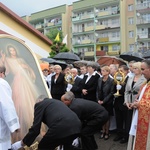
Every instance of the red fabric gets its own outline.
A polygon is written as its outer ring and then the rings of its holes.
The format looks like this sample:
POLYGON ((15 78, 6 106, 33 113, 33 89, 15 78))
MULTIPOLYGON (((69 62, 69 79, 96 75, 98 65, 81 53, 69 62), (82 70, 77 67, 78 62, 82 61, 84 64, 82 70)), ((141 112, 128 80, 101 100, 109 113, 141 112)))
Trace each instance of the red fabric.
POLYGON ((135 148, 134 150, 146 150, 147 140, 148 132, 149 128, 150 116, 150 83, 148 83, 148 84, 142 98, 139 103, 138 114, 138 120, 137 131, 136 135, 135 148))

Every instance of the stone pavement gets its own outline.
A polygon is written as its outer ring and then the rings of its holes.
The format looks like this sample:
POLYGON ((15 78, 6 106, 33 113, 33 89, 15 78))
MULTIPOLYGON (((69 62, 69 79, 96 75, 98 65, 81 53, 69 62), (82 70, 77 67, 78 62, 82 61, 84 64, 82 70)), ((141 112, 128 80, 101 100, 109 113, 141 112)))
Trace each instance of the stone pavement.
POLYGON ((95 136, 98 146, 98 150, 126 150, 127 148, 127 143, 123 144, 121 144, 118 142, 114 142, 113 139, 115 138, 116 134, 114 133, 110 133, 110 138, 108 140, 100 139, 99 138, 100 134, 98 132, 95 136))

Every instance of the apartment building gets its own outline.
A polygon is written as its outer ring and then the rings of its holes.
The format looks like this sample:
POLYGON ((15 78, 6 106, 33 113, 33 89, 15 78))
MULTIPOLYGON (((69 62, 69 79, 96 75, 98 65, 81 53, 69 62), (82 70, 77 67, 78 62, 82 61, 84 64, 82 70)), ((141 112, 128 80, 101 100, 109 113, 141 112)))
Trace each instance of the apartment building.
POLYGON ((94 59, 95 60, 100 56, 106 53, 109 55, 117 55, 120 53, 121 45, 120 47, 121 42, 120 33, 120 2, 117 0, 118 1, 110 0, 92 0, 92 6, 91 4, 91 0, 84 0, 86 1, 82 1, 73 3, 72 16, 72 45, 73 51, 82 53, 83 54, 85 59, 94 59))
POLYGON ((45 35, 51 30, 54 30, 52 29, 56 28, 63 31, 64 37, 67 35, 68 37, 67 41, 68 45, 67 45, 71 50, 71 44, 70 46, 71 40, 70 34, 71 32, 71 25, 70 18, 72 10, 72 6, 65 5, 61 5, 63 6, 60 6, 44 10, 39 12, 33 13, 29 16, 27 16, 21 17, 29 23, 35 28, 45 35))
POLYGON ((137 0, 135 5, 136 11, 136 21, 137 19, 136 28, 136 32, 137 30, 136 37, 136 47, 138 52, 142 52, 142 53, 148 50, 150 50, 150 0, 137 0))
POLYGON ((70 6, 64 5, 31 14, 31 17, 24 17, 25 21, 26 20, 45 35, 50 30, 57 27, 59 29, 63 31, 64 35, 68 34, 68 48, 74 52, 81 54, 82 59, 93 60, 97 60, 100 56, 107 55, 113 55, 117 56, 122 53, 128 51, 134 51, 143 52, 150 49, 150 30, 149 26, 150 20, 150 0, 88 0, 83 0, 72 3, 70 6))

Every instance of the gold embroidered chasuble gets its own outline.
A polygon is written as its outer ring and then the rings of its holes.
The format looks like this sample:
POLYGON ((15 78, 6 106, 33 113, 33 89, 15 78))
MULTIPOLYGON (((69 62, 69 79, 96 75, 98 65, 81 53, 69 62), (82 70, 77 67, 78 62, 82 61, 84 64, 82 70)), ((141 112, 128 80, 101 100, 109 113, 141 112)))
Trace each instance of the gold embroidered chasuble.
POLYGON ((139 103, 138 114, 138 121, 137 126, 136 137, 135 141, 134 150, 150 150, 150 80, 147 84, 147 86, 143 95, 139 103))

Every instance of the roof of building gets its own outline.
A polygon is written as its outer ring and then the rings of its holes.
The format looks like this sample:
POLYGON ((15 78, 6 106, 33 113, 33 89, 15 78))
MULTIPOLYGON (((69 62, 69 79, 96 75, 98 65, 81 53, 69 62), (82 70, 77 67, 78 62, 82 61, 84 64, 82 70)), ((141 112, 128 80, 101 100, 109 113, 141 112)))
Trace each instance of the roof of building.
POLYGON ((0 11, 2 11, 12 18, 13 19, 22 26, 24 27, 31 32, 37 36, 41 39, 45 41, 47 43, 51 45, 52 45, 52 41, 45 36, 39 31, 33 27, 31 26, 33 25, 31 25, 24 20, 12 11, 7 7, 0 2, 0 11))

